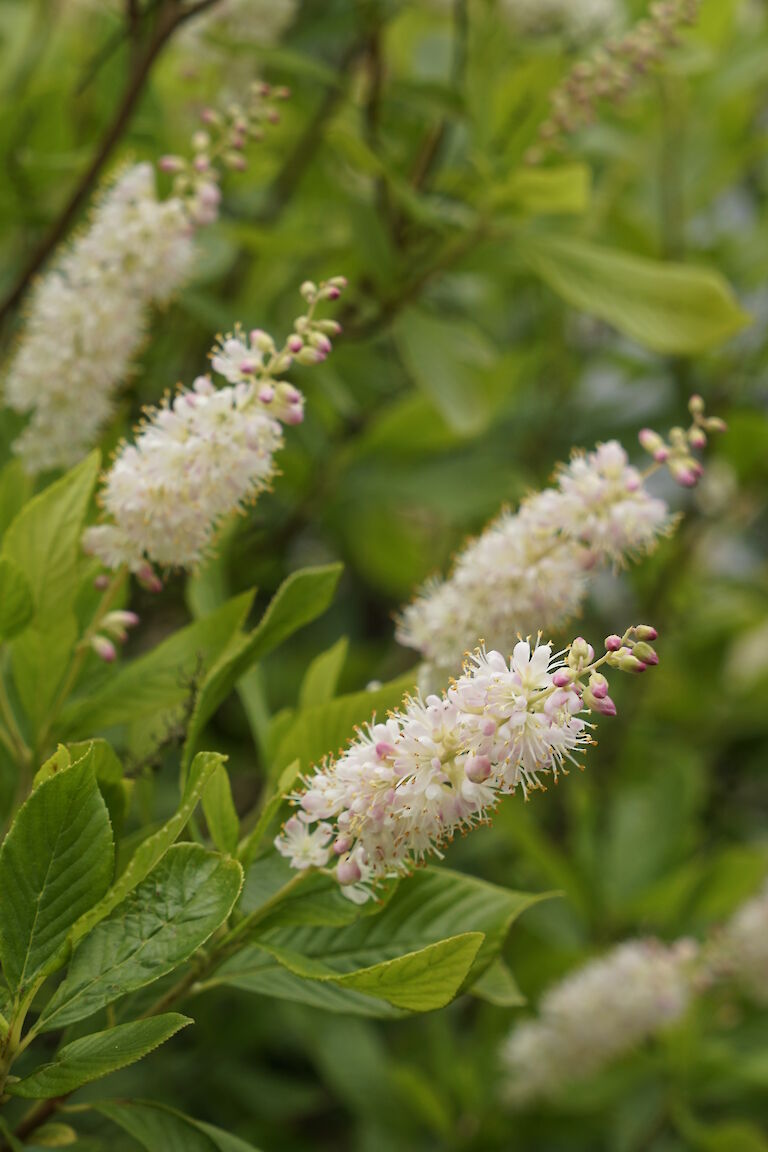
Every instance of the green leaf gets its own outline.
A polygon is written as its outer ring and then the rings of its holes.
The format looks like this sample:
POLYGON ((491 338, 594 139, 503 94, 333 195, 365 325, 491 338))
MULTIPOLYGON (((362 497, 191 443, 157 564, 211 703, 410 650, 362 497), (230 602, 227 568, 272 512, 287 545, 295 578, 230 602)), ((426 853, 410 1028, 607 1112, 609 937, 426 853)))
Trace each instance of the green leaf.
POLYGON ((79 700, 75 700, 61 713, 61 729, 69 735, 92 735, 95 731, 128 722, 134 722, 184 704, 194 686, 194 680, 216 661, 246 617, 252 601, 252 591, 228 601, 214 612, 178 631, 149 652, 111 674, 102 686, 79 700))
POLYGON ((69 752, 76 760, 82 752, 89 748, 98 786, 106 803, 116 839, 120 836, 127 808, 126 783, 124 779, 123 765, 111 745, 104 739, 96 738, 90 741, 78 742, 67 745, 69 752))
POLYGON ((535 272, 571 305, 610 323, 622 332, 655 351, 667 354, 690 354, 700 352, 719 344, 739 331, 750 321, 741 309, 728 283, 716 272, 706 268, 661 262, 594 245, 584 241, 563 236, 529 234, 519 237, 519 251, 535 272))
POLYGON ((341 672, 348 653, 349 641, 347 637, 341 637, 337 642, 311 662, 304 676, 299 695, 299 704, 301 708, 321 705, 333 699, 341 672))
POLYGON ((234 688, 238 680, 256 663, 296 631, 324 612, 332 600, 342 568, 338 563, 322 567, 309 568, 293 573, 282 583, 266 610, 258 626, 246 635, 238 635, 211 669, 203 684, 189 728, 183 758, 183 766, 188 764, 205 725, 218 707, 234 688))
POLYGON ((236 861, 226 860, 196 844, 180 844, 170 848, 162 861, 108 918, 99 923, 76 950, 65 979, 43 1011, 37 1026, 42 1032, 62 1027, 88 1016, 127 993, 133 992, 165 975, 189 958, 229 916, 242 888, 242 870, 236 861))
POLYGON ((491 964, 473 984, 470 990, 473 995, 499 1007, 517 1007, 525 1004, 526 1000, 519 989, 513 975, 503 959, 500 957, 494 960, 491 964))
POLYGON ((339 697, 319 706, 308 708, 298 713, 288 732, 279 745, 275 758, 276 767, 283 768, 298 759, 302 771, 321 761, 326 754, 336 754, 354 735, 355 727, 372 719, 374 713, 382 714, 400 704, 405 693, 415 689, 416 675, 414 670, 372 691, 363 691, 339 697))
POLYGON ((4 535, 10 525, 29 498, 32 488, 32 477, 26 471, 22 462, 19 458, 14 458, 4 465, 0 473, 0 537, 4 535))
POLYGON ((150 1053, 193 1021, 189 1018, 174 1012, 157 1017, 126 1023, 76 1040, 61 1048, 55 1059, 21 1080, 6 1086, 10 1094, 24 1098, 43 1099, 65 1095, 88 1083, 134 1063, 150 1053))
POLYGON ((544 897, 512 891, 444 869, 428 868, 401 882, 390 902, 375 915, 360 917, 349 925, 320 928, 312 925, 273 929, 267 921, 258 944, 246 948, 219 968, 210 984, 224 983, 279 998, 293 999, 338 1011, 348 1011, 365 1015, 381 1015, 369 991, 337 984, 334 994, 320 993, 297 974, 298 960, 289 972, 281 973, 278 957, 299 956, 311 966, 312 962, 341 976, 378 965, 467 933, 482 933, 483 941, 462 984, 468 990, 498 956, 510 926, 521 912, 544 897), (273 955, 264 954, 267 947, 273 955))
POLYGON ((106 1117, 134 1138, 148 1152, 258 1152, 253 1146, 211 1125, 197 1121, 164 1105, 144 1101, 116 1102, 107 1101, 94 1103, 91 1107, 106 1117))
POLYGON ((77 921, 70 936, 73 945, 89 933, 97 924, 111 913, 150 873, 163 858, 187 824, 212 774, 226 758, 216 753, 199 753, 193 762, 186 783, 179 808, 169 820, 151 836, 141 842, 121 875, 99 903, 77 921))
POLYGON ((27 580, 34 607, 34 615, 30 624, 12 644, 12 663, 14 678, 23 706, 35 729, 43 723, 67 668, 78 634, 74 603, 79 584, 80 538, 100 464, 99 452, 94 452, 80 464, 25 505, 14 519, 3 538, 2 556, 13 563, 27 580))
POLYGON ((265 947, 285 968, 302 978, 330 982, 341 988, 349 988, 384 1000, 396 1007, 413 1012, 430 1011, 444 1006, 454 998, 466 977, 484 940, 483 933, 471 932, 446 939, 413 952, 360 969, 340 974, 324 963, 312 960, 284 949, 265 947))
POLYGON ((23 630, 34 616, 34 604, 29 583, 22 571, 13 561, 4 556, 0 556, 0 641, 5 642, 23 630))
POLYGON ((468 322, 453 318, 436 317, 415 307, 403 312, 393 327, 393 333, 404 364, 418 388, 430 398, 450 426, 465 437, 475 435, 487 427, 493 409, 487 387, 488 376, 495 360, 495 351, 480 331, 468 322))
POLYGON ((13 988, 23 988, 54 963, 74 923, 100 900, 109 887, 114 867, 114 847, 107 810, 97 786, 88 756, 49 778, 33 792, 18 814, 0 852, 0 956, 7 981, 13 988))
POLYGON ((491 197, 493 205, 498 208, 512 207, 531 215, 562 214, 582 214, 588 209, 591 190, 591 172, 587 164, 575 163, 544 169, 519 169, 513 172, 503 184, 492 189, 491 197))
POLYGON ((34 1143, 36 1147, 49 1148, 59 1148, 68 1147, 76 1143, 78 1138, 77 1133, 70 1125, 57 1122, 51 1122, 43 1125, 35 1130, 34 1137, 34 1143))
POLYGON ((222 762, 217 766, 210 778, 202 795, 202 806, 209 832, 214 843, 220 851, 231 854, 237 851, 240 824, 232 795, 228 773, 222 762))

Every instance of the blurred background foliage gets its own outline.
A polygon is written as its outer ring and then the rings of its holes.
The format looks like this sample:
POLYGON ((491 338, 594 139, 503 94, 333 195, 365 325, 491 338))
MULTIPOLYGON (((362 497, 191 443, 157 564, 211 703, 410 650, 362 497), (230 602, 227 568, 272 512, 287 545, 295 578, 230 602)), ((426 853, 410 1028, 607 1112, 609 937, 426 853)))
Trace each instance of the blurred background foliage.
MULTIPOLYGON (((394 643, 392 616, 403 602, 503 505, 542 485, 572 447, 616 436, 633 452, 638 428, 681 422, 689 393, 699 391, 730 428, 710 452, 706 480, 691 496, 658 479, 659 490, 685 515, 680 531, 637 567, 599 577, 579 629, 597 638, 644 619, 660 630, 661 669, 645 683, 617 687, 618 721, 605 723, 587 770, 531 802, 504 804, 492 825, 451 848, 449 865, 516 888, 563 893, 525 913, 506 948, 523 995, 534 1003, 547 984, 612 942, 645 931, 669 938, 704 932, 758 888, 768 869, 768 647, 767 390, 768 13, 760 0, 703 0, 699 24, 618 110, 606 108, 553 168, 525 169, 523 159, 546 112, 548 94, 580 50, 558 34, 521 37, 491 2, 419 3, 306 0, 289 13, 280 39, 261 44, 211 23, 195 36, 190 26, 159 58, 110 166, 181 149, 200 106, 258 75, 293 89, 280 126, 260 145, 246 174, 228 177, 223 220, 202 237, 195 279, 160 316, 124 397, 113 444, 165 390, 200 373, 214 334, 239 320, 283 335, 298 310, 297 285, 306 278, 347 275, 343 335, 327 363, 295 377, 307 396, 307 422, 289 434, 275 491, 228 532, 211 564, 188 583, 172 579, 158 598, 136 591, 143 647, 224 596, 258 584, 260 609, 287 571, 340 558, 346 569, 333 608, 250 676, 247 707, 233 698, 214 716, 206 743, 229 754, 236 794, 247 806, 267 775, 267 718, 296 705, 306 666, 341 635, 350 638, 337 689, 346 694, 406 672, 414 660, 394 643), (610 325, 595 299, 607 290, 579 282, 581 309, 566 304, 532 256, 540 239, 565 236, 642 256, 716 268, 729 280, 752 323, 713 350, 682 357, 628 336, 618 290, 610 325)), ((621 1152, 768 1149, 768 1019, 751 1008, 707 1002, 662 1045, 630 1059, 551 1107, 513 1116, 498 1105, 498 1043, 522 1011, 465 998, 441 1012, 386 1024, 223 991, 199 1000, 196 1026, 150 1065, 121 1074, 126 1092, 165 1099, 273 1151, 425 1152, 429 1149, 621 1152)), ((8 288, 80 175, 117 104, 130 64, 119 5, 78 0, 4 0, 0 5, 3 107, 0 123, 0 286, 8 288)), ((175 780, 172 764, 137 783, 138 800, 150 809, 175 780)), ((24 487, 16 471, 1 495, 6 512, 24 487)), ((15 428, 6 413, 2 433, 4 459, 15 428)), ((626 4, 626 21, 643 14, 644 3, 626 4)), ((254 0, 254 24, 271 4, 254 0)))

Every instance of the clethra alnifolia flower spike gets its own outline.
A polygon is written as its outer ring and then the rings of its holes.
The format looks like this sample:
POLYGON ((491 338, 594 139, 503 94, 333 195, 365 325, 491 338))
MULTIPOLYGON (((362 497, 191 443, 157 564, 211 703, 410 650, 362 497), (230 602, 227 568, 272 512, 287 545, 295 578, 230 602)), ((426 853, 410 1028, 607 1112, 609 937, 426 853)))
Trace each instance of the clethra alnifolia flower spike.
POLYGON ((613 440, 586 454, 575 454, 570 464, 559 469, 554 486, 527 498, 516 513, 506 511, 460 553, 447 580, 431 580, 402 613, 396 630, 399 642, 420 652, 434 680, 444 680, 459 668, 463 653, 484 637, 495 648, 510 649, 517 635, 539 627, 554 630, 577 613, 585 598, 591 573, 600 565, 620 565, 630 558, 648 552, 673 523, 666 504, 648 491, 642 476, 630 463, 624 449, 613 440))
MULTIPOLYGON (((154 568, 194 567, 206 554, 221 520, 257 497, 269 484, 275 470, 274 455, 283 445, 283 425, 293 426, 303 421, 303 395, 291 383, 277 378, 290 364, 293 356, 259 328, 246 335, 238 326, 233 332, 219 339, 211 354, 211 368, 228 382, 218 389, 209 376, 197 377, 191 389, 182 389, 159 408, 150 411, 133 444, 123 445, 105 478, 100 498, 105 512, 104 522, 85 530, 84 548, 113 570, 127 564, 144 585, 158 591, 162 586, 154 568)), ((307 332, 315 332, 315 300, 304 317, 307 332)), ((123 614, 112 614, 117 628, 119 615, 123 626, 130 624, 123 614)))
POLYGON ((475 650, 461 675, 443 695, 411 696, 385 722, 372 721, 337 759, 328 761, 303 778, 303 787, 291 798, 297 810, 274 843, 295 868, 325 867, 334 854, 340 857, 335 873, 345 895, 357 902, 367 901, 384 878, 405 874, 458 831, 485 821, 505 794, 543 789, 546 778, 556 779, 592 742, 586 711, 609 716, 616 713, 605 676, 597 669, 609 663, 610 652, 596 660, 593 647, 581 637, 570 646, 579 653, 578 666, 567 666, 548 644, 518 641, 509 660, 497 651, 475 650))

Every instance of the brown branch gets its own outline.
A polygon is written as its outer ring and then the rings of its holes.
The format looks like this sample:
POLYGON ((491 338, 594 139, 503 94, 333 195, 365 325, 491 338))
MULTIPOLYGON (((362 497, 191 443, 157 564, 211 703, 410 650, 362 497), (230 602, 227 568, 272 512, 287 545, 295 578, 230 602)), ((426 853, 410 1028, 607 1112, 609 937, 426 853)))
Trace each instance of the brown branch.
POLYGON ((33 1107, 23 1118, 15 1129, 14 1134, 18 1140, 23 1141, 40 1127, 57 1111, 59 1107, 67 1098, 66 1096, 59 1096, 42 1101, 33 1107))
POLYGON ((154 63, 173 34, 180 25, 218 2, 218 0, 201 0, 183 9, 179 8, 177 0, 166 0, 159 13, 155 28, 146 48, 133 69, 117 109, 90 163, 53 226, 35 250, 11 291, 0 307, 0 324, 22 298, 32 280, 65 235, 79 211, 89 197, 105 165, 125 130, 147 82, 154 63))

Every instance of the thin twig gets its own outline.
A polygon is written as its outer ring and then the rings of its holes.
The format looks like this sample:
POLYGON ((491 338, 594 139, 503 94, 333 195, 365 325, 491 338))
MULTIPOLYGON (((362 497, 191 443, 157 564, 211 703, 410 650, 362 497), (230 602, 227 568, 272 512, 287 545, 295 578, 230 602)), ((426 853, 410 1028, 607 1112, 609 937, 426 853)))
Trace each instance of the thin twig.
POLYGON ((183 23, 216 4, 219 0, 202 0, 181 10, 177 0, 166 0, 158 15, 157 24, 146 48, 134 67, 114 116, 103 137, 90 163, 53 226, 35 250, 11 291, 0 307, 0 324, 21 300, 36 274, 65 235, 79 211, 90 195, 105 165, 125 131, 149 77, 154 63, 173 34, 183 23))

